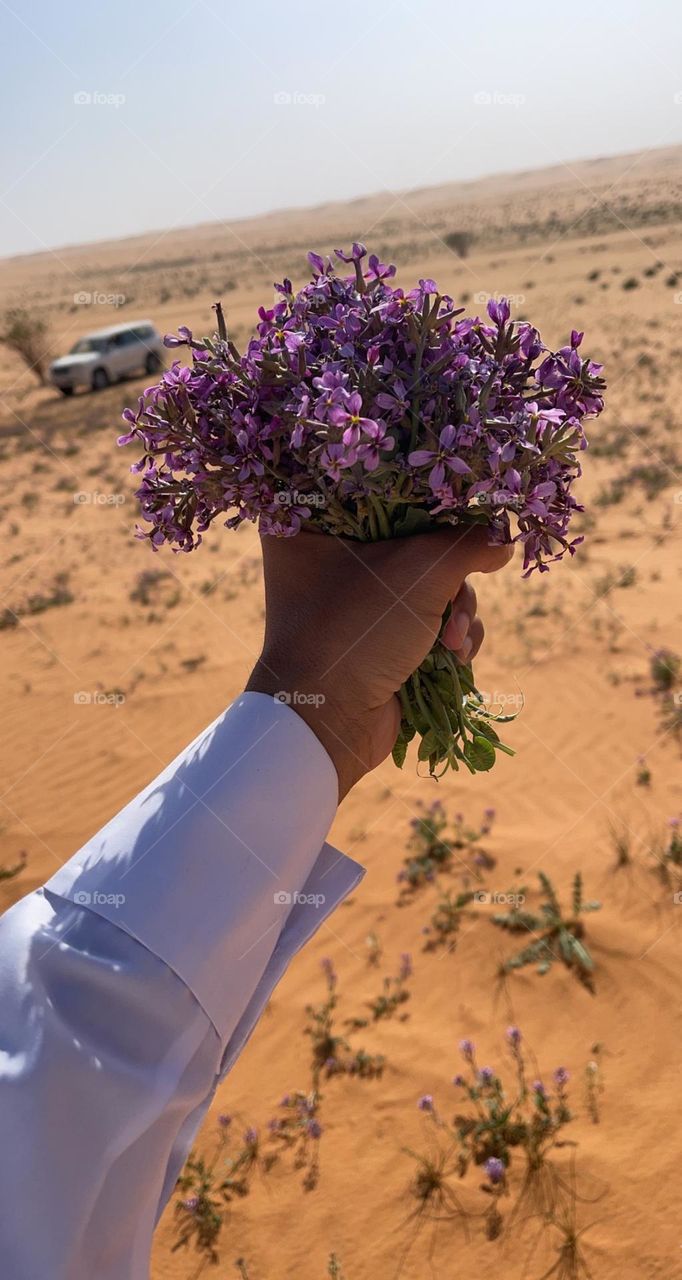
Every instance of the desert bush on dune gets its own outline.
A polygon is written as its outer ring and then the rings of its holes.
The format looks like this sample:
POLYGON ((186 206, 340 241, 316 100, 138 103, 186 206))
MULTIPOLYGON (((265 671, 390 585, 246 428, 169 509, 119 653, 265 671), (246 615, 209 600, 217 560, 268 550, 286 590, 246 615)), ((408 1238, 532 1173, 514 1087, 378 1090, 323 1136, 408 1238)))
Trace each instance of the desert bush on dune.
POLYGON ((444 235, 444 242, 449 248, 454 250, 461 258, 467 257, 474 239, 472 233, 465 231, 454 231, 444 235))
POLYGON ((41 385, 45 385, 50 351, 49 325, 44 318, 24 308, 12 308, 5 313, 3 329, 0 333, 0 341, 19 356, 27 367, 37 378, 41 385))

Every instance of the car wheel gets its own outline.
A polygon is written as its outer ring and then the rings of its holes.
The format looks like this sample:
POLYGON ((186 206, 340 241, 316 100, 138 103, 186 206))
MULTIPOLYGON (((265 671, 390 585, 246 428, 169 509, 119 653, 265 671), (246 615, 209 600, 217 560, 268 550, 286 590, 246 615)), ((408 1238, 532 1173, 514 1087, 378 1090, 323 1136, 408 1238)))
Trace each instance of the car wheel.
POLYGON ((162 363, 159 355, 153 352, 150 352, 145 359, 144 369, 146 374, 150 375, 156 373, 161 369, 162 363))
POLYGON ((93 372, 92 379, 92 390, 95 391, 101 390, 109 386, 110 382, 106 369, 102 368, 98 368, 93 372))
POLYGON ((74 388, 69 386, 61 387, 58 388, 62 396, 72 396, 74 392, 74 388))

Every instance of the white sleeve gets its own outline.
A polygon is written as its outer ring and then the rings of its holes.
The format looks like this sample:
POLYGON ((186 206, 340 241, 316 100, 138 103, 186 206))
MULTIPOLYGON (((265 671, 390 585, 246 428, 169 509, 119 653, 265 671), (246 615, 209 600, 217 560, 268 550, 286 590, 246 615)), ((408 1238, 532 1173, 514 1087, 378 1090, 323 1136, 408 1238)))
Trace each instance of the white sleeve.
POLYGON ((308 726, 288 707, 262 694, 245 693, 43 887, 12 907, 0 922, 0 1133, 0 1250, 8 1277, 23 1280, 147 1280, 152 1233, 219 1080, 238 1055, 290 959, 363 876, 361 867, 323 843, 337 806, 337 778, 330 759, 308 726))

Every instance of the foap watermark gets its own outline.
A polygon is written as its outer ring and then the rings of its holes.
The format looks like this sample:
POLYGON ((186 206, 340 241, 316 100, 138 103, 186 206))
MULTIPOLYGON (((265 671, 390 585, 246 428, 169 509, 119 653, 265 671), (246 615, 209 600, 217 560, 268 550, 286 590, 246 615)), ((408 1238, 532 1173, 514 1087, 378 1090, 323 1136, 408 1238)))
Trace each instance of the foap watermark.
POLYGON ((115 893, 106 893, 96 890, 94 891, 76 891, 73 896, 73 900, 77 905, 88 906, 112 906, 116 908, 122 906, 126 900, 125 894, 115 893))
POLYGON ((125 305, 127 299, 125 294, 119 293, 107 293, 100 291, 91 292, 82 290, 73 295, 73 301, 75 306, 88 306, 99 305, 110 306, 117 308, 125 305))
POLYGON ((308 894, 298 891, 291 892, 285 891, 276 891, 273 895, 273 900, 276 905, 297 905, 312 906, 317 909, 324 905, 326 899, 324 894, 308 894))
POLYGON ((100 91, 88 91, 82 90, 74 93, 73 98, 74 104, 80 106, 90 105, 91 106, 108 106, 117 109, 125 103, 126 99, 125 94, 115 93, 108 93, 100 91))
POLYGON ((479 291, 473 295, 473 302, 479 305, 485 305, 490 301, 501 301, 503 296, 509 302, 512 307, 525 305, 526 299, 526 295, 522 293, 511 293, 500 295, 483 291, 479 291))
POLYGON ((504 906, 511 907, 517 910, 525 904, 526 898, 524 893, 505 892, 478 890, 474 892, 472 901, 480 905, 485 905, 504 906))
POLYGON ((74 505, 113 506, 119 506, 124 504, 126 499, 124 494, 120 493, 103 493, 99 491, 77 491, 73 496, 74 505))
POLYGON ((293 690, 295 691, 279 691, 273 695, 274 700, 291 706, 301 705, 314 706, 317 708, 323 705, 326 700, 324 695, 319 693, 307 693, 293 690))
POLYGON ((326 95, 318 93, 310 93, 299 91, 289 91, 281 90, 274 93, 273 98, 274 105, 279 105, 313 107, 318 108, 326 103, 326 95))
POLYGON ((509 692, 496 690, 492 692, 481 691, 480 696, 483 702, 488 706, 493 706, 506 707, 510 706, 522 710, 524 703, 524 695, 520 692, 509 692))
POLYGON ((125 701, 125 695, 121 692, 116 690, 111 692, 99 691, 81 691, 74 692, 73 699, 75 705, 102 705, 118 707, 122 705, 125 701))
POLYGON ((525 499, 520 495, 514 495, 505 490, 492 490, 487 492, 476 494, 470 501, 470 506, 477 507, 506 508, 512 511, 519 511, 524 507, 525 499))
POLYGON ((327 501, 326 497, 323 493, 319 492, 306 493, 295 490, 279 490, 274 496, 274 501, 281 506, 312 507, 321 508, 326 506, 327 501))
POLYGON ((473 100, 475 105, 479 106, 509 106, 517 108, 523 105, 526 101, 526 95, 521 93, 505 93, 498 90, 491 91, 481 90, 474 94, 473 100))

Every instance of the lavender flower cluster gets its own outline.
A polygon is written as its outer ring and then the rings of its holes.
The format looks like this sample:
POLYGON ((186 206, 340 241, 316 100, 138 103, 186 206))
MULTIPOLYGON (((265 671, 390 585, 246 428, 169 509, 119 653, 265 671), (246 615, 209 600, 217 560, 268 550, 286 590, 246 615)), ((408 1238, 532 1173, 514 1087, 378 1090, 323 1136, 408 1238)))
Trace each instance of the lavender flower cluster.
POLYGON ((391 283, 396 271, 355 243, 350 254, 336 249, 336 258, 353 269, 338 275, 331 260, 309 253, 313 277, 297 294, 288 279, 275 286, 280 298, 271 309, 260 308, 257 332, 241 355, 230 339, 219 307, 217 336, 197 341, 186 327, 165 344, 191 348, 191 366, 175 363, 124 417, 129 429, 119 443, 140 443, 144 453, 132 469, 143 476, 137 495, 153 549, 167 542, 176 550, 191 551, 215 518, 225 515, 228 528, 256 520, 264 533, 292 535, 308 522, 329 533, 365 540, 396 536, 440 523, 486 523, 497 541, 520 540, 526 573, 572 551, 580 539, 567 536, 571 517, 579 507, 570 489, 580 472, 579 453, 586 446, 582 420, 603 410, 601 366, 580 355, 582 334, 573 330, 568 345, 550 352, 531 323, 511 321, 508 302, 490 300, 486 319, 466 317, 430 278, 406 292, 391 283))

